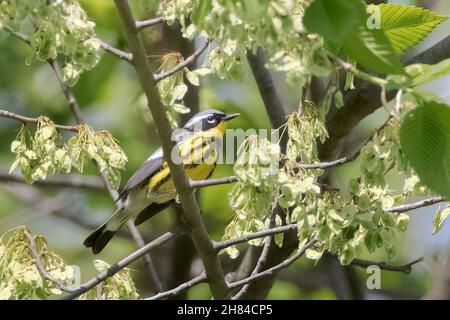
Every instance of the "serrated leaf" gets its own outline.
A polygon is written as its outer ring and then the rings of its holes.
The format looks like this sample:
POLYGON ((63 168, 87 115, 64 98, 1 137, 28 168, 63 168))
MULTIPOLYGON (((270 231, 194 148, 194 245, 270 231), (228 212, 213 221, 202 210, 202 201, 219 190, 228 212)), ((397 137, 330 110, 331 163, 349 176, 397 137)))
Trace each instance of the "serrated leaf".
POLYGON ((376 6, 380 9, 381 17, 381 27, 385 32, 391 42, 394 49, 397 54, 401 54, 406 50, 418 44, 434 30, 437 26, 448 18, 448 17, 437 14, 429 10, 423 8, 412 6, 406 6, 395 4, 381 4, 376 6))
POLYGON ((403 67, 390 42, 383 30, 375 29, 370 30, 364 24, 357 27, 354 33, 345 38, 343 42, 343 50, 347 56, 355 60, 359 64, 372 71, 383 74, 399 74, 404 73, 403 67))
POLYGON ((450 152, 449 148, 450 134, 450 107, 442 103, 431 100, 419 101, 420 106, 406 114, 402 123, 400 131, 400 137, 401 147, 406 159, 410 164, 420 178, 421 182, 434 191, 450 200, 450 152))

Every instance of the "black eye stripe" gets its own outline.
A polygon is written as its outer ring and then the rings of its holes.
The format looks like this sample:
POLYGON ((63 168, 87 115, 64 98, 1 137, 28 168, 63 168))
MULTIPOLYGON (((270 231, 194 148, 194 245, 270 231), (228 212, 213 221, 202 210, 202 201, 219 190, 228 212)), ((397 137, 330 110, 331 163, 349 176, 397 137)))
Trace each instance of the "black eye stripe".
POLYGON ((207 110, 209 111, 204 111, 197 114, 193 117, 185 124, 184 128, 189 131, 196 131, 200 130, 205 131, 210 129, 216 126, 221 122, 222 122, 225 115, 224 113, 216 110, 207 110))

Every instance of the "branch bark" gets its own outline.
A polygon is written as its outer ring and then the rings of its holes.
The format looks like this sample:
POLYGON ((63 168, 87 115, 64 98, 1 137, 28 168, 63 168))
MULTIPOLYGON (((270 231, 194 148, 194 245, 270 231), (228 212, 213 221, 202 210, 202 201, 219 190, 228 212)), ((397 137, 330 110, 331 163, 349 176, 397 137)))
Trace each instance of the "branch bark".
POLYGON ((359 267, 366 268, 374 265, 379 267, 380 269, 389 271, 405 273, 405 274, 409 274, 412 270, 412 266, 423 261, 425 259, 422 257, 418 258, 413 261, 404 265, 399 266, 395 266, 388 264, 385 262, 376 262, 359 259, 354 259, 351 263, 351 265, 359 267))
POLYGON ((156 239, 142 247, 123 259, 114 264, 110 268, 105 271, 100 273, 95 277, 82 284, 80 287, 74 290, 69 294, 62 298, 64 300, 72 300, 96 286, 123 269, 133 262, 140 258, 149 252, 156 247, 168 242, 181 235, 185 232, 181 229, 177 229, 173 231, 165 233, 156 239))
POLYGON ((112 46, 100 39, 97 39, 99 42, 102 49, 115 56, 127 62, 132 64, 133 62, 133 57, 131 53, 123 51, 119 49, 112 46))
MULTIPOLYGON (((47 180, 34 181, 33 185, 56 187, 71 188, 78 189, 101 190, 105 191, 105 186, 103 180, 96 176, 89 176, 74 174, 68 175, 56 175, 47 180)), ((23 177, 19 175, 13 174, 9 174, 5 172, 0 172, 0 181, 5 182, 26 183, 23 177)))
MULTIPOLYGON (((319 149, 319 156, 322 161, 328 161, 336 157, 343 140, 349 135, 360 121, 378 109, 382 106, 380 86, 358 79, 355 83, 357 89, 345 92, 344 97, 344 106, 340 108, 337 112, 327 123, 327 127, 330 137, 319 149)), ((448 37, 411 59, 406 61, 405 64, 413 64, 417 63, 434 64, 450 57, 450 35, 448 37)), ((393 90, 386 93, 387 100, 394 99, 396 93, 393 90)))
POLYGON ((155 17, 157 18, 153 18, 144 20, 140 20, 136 21, 136 29, 139 30, 152 26, 159 24, 165 21, 164 17, 155 17))
POLYGON ((247 58, 259 89, 260 94, 266 108, 266 112, 268 113, 273 128, 279 128, 285 124, 288 113, 281 101, 270 73, 265 66, 265 56, 262 49, 258 48, 255 54, 248 52, 247 54, 247 58))
POLYGON ((386 212, 395 213, 401 213, 410 211, 416 209, 432 205, 445 201, 444 197, 438 196, 433 196, 433 197, 407 204, 400 205, 385 209, 386 212))
POLYGON ((47 280, 53 283, 56 287, 62 291, 67 292, 72 292, 72 290, 66 286, 63 282, 58 279, 54 277, 48 272, 47 271, 43 262, 41 258, 42 256, 41 252, 38 250, 35 239, 36 239, 36 236, 32 235, 28 230, 25 230, 25 234, 28 239, 30 245, 29 246, 30 251, 35 261, 37 267, 42 276, 47 280))
POLYGON ((164 155, 169 167, 180 200, 184 211, 187 223, 189 227, 191 236, 204 265, 205 271, 212 294, 215 299, 229 299, 230 297, 221 266, 213 246, 201 217, 201 213, 192 188, 190 187, 188 179, 183 166, 174 164, 171 159, 170 156, 174 143, 171 141, 172 131, 166 116, 165 108, 161 101, 160 95, 156 86, 156 82, 149 64, 142 40, 138 33, 138 30, 127 1, 125 0, 115 0, 116 6, 122 21, 129 46, 134 58, 134 67, 146 95, 149 105, 150 110, 158 130, 164 155))
POLYGON ((168 77, 173 75, 179 71, 180 71, 186 67, 194 63, 201 54, 208 48, 210 41, 210 39, 206 39, 201 47, 200 47, 191 55, 185 59, 171 70, 170 70, 166 72, 154 75, 154 79, 157 83, 158 82, 168 77))
MULTIPOLYGON (((5 110, 0 110, 0 116, 3 117, 12 119, 28 124, 35 124, 38 122, 38 118, 33 118, 24 116, 5 110)), ((73 132, 78 132, 78 126, 71 126, 55 124, 55 127, 60 130, 63 130, 73 132)))

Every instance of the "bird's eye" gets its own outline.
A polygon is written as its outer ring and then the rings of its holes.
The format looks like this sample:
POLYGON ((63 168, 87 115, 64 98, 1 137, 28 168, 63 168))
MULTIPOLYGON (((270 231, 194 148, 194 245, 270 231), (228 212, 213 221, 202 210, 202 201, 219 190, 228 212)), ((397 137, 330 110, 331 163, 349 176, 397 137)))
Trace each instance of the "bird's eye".
POLYGON ((207 117, 207 118, 208 123, 212 123, 211 124, 215 122, 215 120, 213 116, 211 115, 207 117))

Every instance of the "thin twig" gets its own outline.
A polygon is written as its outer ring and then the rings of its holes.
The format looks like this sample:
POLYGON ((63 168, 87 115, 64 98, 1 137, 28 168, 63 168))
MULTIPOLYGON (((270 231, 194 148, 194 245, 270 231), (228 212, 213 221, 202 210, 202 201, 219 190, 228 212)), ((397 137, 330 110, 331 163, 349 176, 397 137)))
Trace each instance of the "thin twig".
POLYGON ((68 102, 70 108, 78 124, 85 122, 78 103, 72 90, 70 86, 65 83, 62 77, 61 71, 61 67, 56 59, 49 59, 48 61, 54 72, 56 76, 65 97, 68 102))
MULTIPOLYGON (((116 56, 121 59, 126 61, 130 63, 132 63, 132 54, 121 50, 110 45, 104 41, 98 38, 95 39, 100 43, 100 47, 106 51, 116 56)), ((8 27, 4 26, 5 30, 15 37, 28 44, 31 44, 29 37, 29 36, 23 33, 14 31, 8 27)))
POLYGON ((373 83, 381 86, 385 86, 387 84, 387 80, 380 78, 377 77, 362 71, 358 69, 351 63, 349 63, 337 57, 331 55, 331 57, 335 59, 341 66, 343 69, 352 73, 356 76, 362 79, 373 83))
POLYGON ((232 289, 242 286, 260 279, 268 277, 272 275, 277 271, 281 269, 289 267, 293 263, 303 255, 305 251, 316 243, 317 239, 313 239, 308 242, 300 249, 299 248, 297 252, 287 259, 275 266, 266 270, 250 276, 244 279, 240 280, 234 282, 229 284, 229 288, 232 289))
MULTIPOLYGON (((251 275, 252 276, 259 273, 264 267, 267 261, 269 252, 271 248, 271 245, 273 240, 273 236, 271 235, 266 237, 264 241, 265 241, 261 254, 257 262, 255 267, 252 272, 251 275)), ((238 300, 247 293, 247 292, 249 288, 249 284, 245 284, 232 298, 232 300, 238 300)))
POLYGON ((153 18, 145 20, 140 20, 136 21, 136 28, 137 30, 141 30, 145 28, 159 24, 165 21, 164 17, 155 17, 157 18, 153 18))
POLYGON ((131 53, 123 51, 119 49, 114 47, 100 39, 97 38, 98 42, 99 41, 101 48, 119 58, 127 62, 132 64, 133 62, 133 57, 131 53))
POLYGON ((154 75, 154 79, 157 83, 163 79, 173 75, 196 61, 199 56, 206 50, 210 42, 210 39, 206 39, 201 47, 196 50, 192 55, 185 59, 171 70, 158 74, 154 75))
POLYGON ((190 184, 191 188, 201 188, 211 186, 227 184, 233 183, 237 181, 237 177, 235 176, 226 176, 226 177, 204 180, 190 180, 190 184))
MULTIPOLYGON (((147 253, 143 258, 150 276, 152 282, 156 288, 159 293, 165 290, 156 270, 153 260, 150 254, 151 253, 147 253)), ((143 248, 145 246, 145 242, 141 234, 135 225, 132 219, 127 221, 127 226, 134 240, 138 245, 139 248, 143 248)))
MULTIPOLYGON (((85 176, 74 174, 69 175, 56 175, 52 177, 47 180, 39 180, 34 182, 33 185, 68 188, 81 189, 106 190, 103 181, 97 176, 85 176)), ((5 182, 26 183, 25 179, 22 176, 14 174, 9 174, 5 172, 0 172, 0 181, 5 182)))
POLYGON ((327 162, 322 162, 315 164, 306 164, 294 163, 294 166, 303 169, 327 169, 345 164, 354 161, 360 154, 363 148, 378 134, 387 126, 389 122, 392 118, 392 116, 389 116, 377 129, 373 131, 369 137, 351 154, 339 159, 327 162))
POLYGON ((385 262, 376 262, 359 259, 354 259, 351 263, 351 265, 357 266, 359 267, 366 268, 370 266, 377 266, 381 269, 389 271, 397 272, 401 272, 407 274, 409 274, 412 270, 412 266, 423 261, 425 259, 421 257, 407 264, 399 266, 394 266, 390 265, 385 262))
POLYGON ((35 239, 36 237, 30 233, 26 228, 24 232, 28 239, 30 246, 29 244, 30 251, 35 261, 37 267, 39 271, 43 277, 56 285, 61 291, 68 292, 72 292, 73 290, 67 287, 63 282, 58 279, 54 277, 48 272, 46 271, 44 263, 41 258, 43 254, 39 252, 35 239))
MULTIPOLYGON (((5 110, 0 110, 0 116, 3 117, 12 119, 25 123, 31 124, 35 124, 38 122, 38 118, 33 118, 24 116, 5 110)), ((55 127, 60 130, 63 130, 73 132, 78 132, 79 129, 78 126, 72 126, 55 124, 55 127)))
MULTIPOLYGON (((218 251, 234 245, 250 241, 251 240, 281 233, 297 230, 297 224, 291 224, 286 226, 278 227, 250 234, 240 237, 215 243, 215 247, 218 251)), ((316 241, 310 241, 298 252, 295 255, 276 266, 265 271, 254 274, 247 278, 232 283, 227 286, 231 289, 251 283, 252 282, 271 275, 278 270, 287 267, 302 255, 305 250, 313 245, 316 241)), ((353 260, 352 264, 356 266, 365 267, 372 265, 376 265, 385 270, 408 273, 411 266, 422 261, 422 257, 402 266, 393 266, 389 265, 384 262, 375 262, 358 259, 353 260)), ((186 283, 184 283, 175 288, 159 294, 147 299, 160 299, 165 297, 177 295, 190 288, 195 284, 203 282, 206 280, 201 274, 199 276, 190 280, 186 283)))
POLYGON ((30 44, 31 43, 29 38, 28 35, 27 35, 23 33, 14 31, 7 26, 3 26, 4 29, 13 36, 22 41, 28 44, 30 44))
POLYGON ((295 230, 297 230, 298 227, 296 223, 290 224, 285 226, 277 227, 257 232, 251 233, 238 237, 232 239, 226 240, 220 242, 216 242, 214 245, 215 250, 219 251, 231 246, 247 242, 251 240, 265 237, 270 235, 274 235, 279 233, 283 233, 295 230))
POLYGON ((108 278, 114 275, 126 267, 130 264, 143 256, 155 248, 160 246, 180 236, 186 232, 182 229, 175 229, 174 231, 166 233, 132 253, 123 259, 119 261, 103 272, 100 273, 95 277, 82 284, 79 288, 75 289, 68 295, 62 298, 64 300, 72 300, 91 289, 108 278))
POLYGON ((405 204, 384 209, 384 211, 392 213, 401 213, 428 206, 436 204, 442 202, 446 201, 444 197, 440 196, 433 196, 433 197, 407 204, 405 204))
POLYGON ((198 284, 206 282, 207 280, 206 274, 204 272, 199 275, 195 277, 188 281, 181 284, 175 288, 158 294, 153 296, 146 299, 144 300, 157 300, 165 298, 170 297, 176 296, 198 284))

